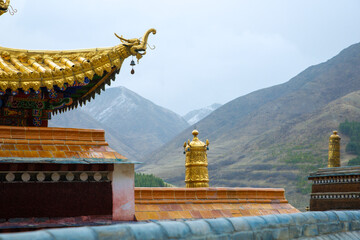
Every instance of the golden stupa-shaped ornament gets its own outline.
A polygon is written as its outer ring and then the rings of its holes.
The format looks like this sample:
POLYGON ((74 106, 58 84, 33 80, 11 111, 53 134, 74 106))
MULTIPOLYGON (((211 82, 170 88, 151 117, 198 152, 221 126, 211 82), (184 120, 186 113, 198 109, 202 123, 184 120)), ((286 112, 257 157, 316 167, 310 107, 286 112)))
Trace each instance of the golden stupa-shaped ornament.
POLYGON ((333 131, 333 134, 330 136, 329 141, 328 163, 328 165, 329 168, 335 167, 339 167, 341 166, 340 159, 340 142, 341 138, 337 133, 337 131, 333 131))
POLYGON ((184 142, 184 152, 186 157, 185 162, 186 171, 185 174, 185 178, 186 188, 209 187, 208 164, 207 157, 207 153, 209 142, 207 139, 205 143, 199 140, 197 136, 199 132, 197 130, 193 130, 192 134, 194 136, 191 142, 188 139, 188 143, 184 142))

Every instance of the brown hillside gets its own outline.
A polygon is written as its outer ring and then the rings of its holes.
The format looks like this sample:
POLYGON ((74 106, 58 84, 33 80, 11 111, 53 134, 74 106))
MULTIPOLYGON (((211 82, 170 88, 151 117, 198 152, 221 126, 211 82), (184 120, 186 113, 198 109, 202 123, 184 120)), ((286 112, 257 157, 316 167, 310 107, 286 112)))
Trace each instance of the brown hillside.
MULTIPOLYGON (((355 44, 344 50, 340 54, 324 63, 310 67, 286 83, 254 92, 236 99, 226 104, 215 111, 206 118, 196 124, 200 133, 199 138, 210 140, 210 150, 208 154, 211 185, 216 186, 286 187, 290 199, 297 198, 307 190, 304 184, 304 176, 311 170, 326 164, 326 157, 327 139, 331 132, 338 127, 339 123, 345 120, 360 120, 360 100, 359 96, 360 84, 360 44, 355 44)), ((191 127, 163 147, 145 158, 143 164, 139 167, 140 171, 151 173, 163 178, 168 182, 181 186, 184 179, 184 159, 182 147, 184 141, 191 137, 191 127)), ((304 204, 293 203, 303 208, 304 204)), ((347 143, 345 138, 343 144, 347 143)))

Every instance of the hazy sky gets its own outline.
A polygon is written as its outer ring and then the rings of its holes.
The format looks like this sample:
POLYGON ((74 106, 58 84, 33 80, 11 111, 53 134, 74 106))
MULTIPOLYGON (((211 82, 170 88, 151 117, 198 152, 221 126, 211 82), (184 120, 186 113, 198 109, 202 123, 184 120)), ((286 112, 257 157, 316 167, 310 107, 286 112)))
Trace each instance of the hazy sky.
POLYGON ((170 109, 182 115, 191 110, 209 105, 216 102, 223 104, 233 99, 258 89, 285 82, 299 73, 307 67, 327 60, 349 45, 360 42, 360 1, 356 0, 333 1, 325 0, 310 1, 299 0, 277 1, 235 0, 231 1, 191 0, 174 1, 168 0, 156 1, 84 0, 60 1, 38 0, 11 0, 11 5, 19 11, 12 17, 8 12, 0 17, 0 26, 1 30, 0 45, 6 47, 32 49, 73 49, 114 46, 120 42, 113 34, 114 32, 127 38, 141 37, 148 28, 156 28, 158 34, 149 36, 149 43, 156 46, 155 51, 148 50, 147 54, 135 68, 135 75, 130 74, 130 57, 125 61, 117 78, 115 86, 123 85, 159 105, 170 109))

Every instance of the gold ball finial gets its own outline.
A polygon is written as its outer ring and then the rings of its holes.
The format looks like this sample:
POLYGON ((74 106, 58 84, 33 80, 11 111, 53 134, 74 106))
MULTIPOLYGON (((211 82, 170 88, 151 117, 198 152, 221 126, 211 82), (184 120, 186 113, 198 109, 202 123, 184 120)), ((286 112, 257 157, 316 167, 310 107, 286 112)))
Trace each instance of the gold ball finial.
POLYGON ((199 132, 195 129, 195 130, 192 131, 193 136, 196 137, 197 136, 199 132))
POLYGON ((340 140, 342 138, 338 135, 338 131, 336 130, 334 130, 332 135, 329 137, 332 139, 336 139, 340 140))

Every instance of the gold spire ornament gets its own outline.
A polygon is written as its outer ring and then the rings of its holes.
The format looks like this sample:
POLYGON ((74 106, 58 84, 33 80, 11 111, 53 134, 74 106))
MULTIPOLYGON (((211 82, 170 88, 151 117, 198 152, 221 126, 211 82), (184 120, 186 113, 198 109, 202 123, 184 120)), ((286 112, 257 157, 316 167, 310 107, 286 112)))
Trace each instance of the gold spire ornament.
POLYGON ((186 169, 185 178, 186 188, 209 187, 208 164, 206 151, 208 150, 209 142, 210 141, 206 140, 206 144, 199 140, 197 136, 199 132, 197 130, 193 130, 192 134, 194 135, 193 140, 184 143, 184 153, 186 157, 185 161, 185 165, 186 169))
POLYGON ((328 168, 336 167, 340 167, 341 166, 340 157, 340 142, 341 138, 337 133, 337 131, 333 131, 333 134, 330 136, 329 141, 328 163, 328 168))

